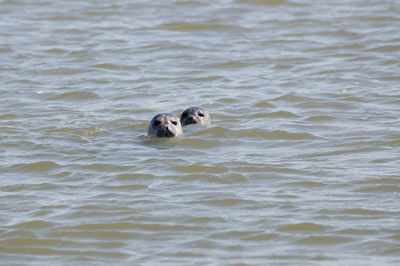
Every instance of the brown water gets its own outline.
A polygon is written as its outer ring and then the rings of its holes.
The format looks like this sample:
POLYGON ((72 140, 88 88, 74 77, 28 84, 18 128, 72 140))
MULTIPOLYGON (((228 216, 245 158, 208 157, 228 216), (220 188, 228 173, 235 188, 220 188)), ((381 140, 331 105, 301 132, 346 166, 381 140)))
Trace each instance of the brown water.
POLYGON ((100 265, 400 265, 400 2, 387 0, 323 1, 299 0, 143 1, 56 1, 10 0, 0 2, 0 260, 2 265, 100 265), (189 106, 201 106, 210 112, 213 122, 210 127, 188 126, 184 128, 184 137, 178 140, 150 139, 146 136, 148 121, 159 112, 171 112, 178 115, 189 106))

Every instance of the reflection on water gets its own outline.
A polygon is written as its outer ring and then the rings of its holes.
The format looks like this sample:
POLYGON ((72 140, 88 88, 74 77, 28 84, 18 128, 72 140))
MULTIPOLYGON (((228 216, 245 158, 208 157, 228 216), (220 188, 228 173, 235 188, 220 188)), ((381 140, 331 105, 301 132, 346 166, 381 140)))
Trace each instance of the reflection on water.
POLYGON ((399 146, 400 142, 399 111, 399 5, 390 1, 326 1, 317 4, 306 0, 224 1, 182 1, 101 3, 97 1, 13 1, 0 1, 0 85, 0 174, 1 178, 0 257, 3 264, 72 264, 180 264, 184 265, 233 264, 263 265, 267 264, 316 265, 395 265, 399 263, 399 146), (211 114, 213 121, 210 126, 186 125, 182 139, 160 139, 147 137, 149 120, 157 113, 169 112, 179 116, 188 106, 201 106, 211 114))

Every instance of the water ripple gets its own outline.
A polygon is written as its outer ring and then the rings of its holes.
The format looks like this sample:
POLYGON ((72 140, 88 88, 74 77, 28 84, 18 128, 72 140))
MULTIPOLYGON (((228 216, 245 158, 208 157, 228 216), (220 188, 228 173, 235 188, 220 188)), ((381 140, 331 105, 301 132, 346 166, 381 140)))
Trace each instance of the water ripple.
POLYGON ((75 101, 79 101, 92 100, 100 98, 97 94, 93 92, 81 91, 75 91, 73 92, 68 92, 64 93, 54 96, 47 98, 47 100, 52 101, 57 101, 61 100, 66 101, 71 101, 71 100, 75 101))
POLYGON ((262 265, 266 264, 287 265, 397 265, 400 239, 398 196, 400 191, 399 170, 399 79, 400 23, 398 6, 392 1, 344 1, 256 0, 212 1, 195 0, 142 1, 30 1, 3 0, 0 12, 0 51, 2 62, 0 69, 0 198, 0 259, 4 265, 45 264, 219 265, 262 265), (150 119, 157 113, 170 112, 179 116, 188 106, 201 106, 211 114, 212 124, 208 126, 192 125, 183 127, 184 137, 175 139, 148 138, 147 131, 150 119))

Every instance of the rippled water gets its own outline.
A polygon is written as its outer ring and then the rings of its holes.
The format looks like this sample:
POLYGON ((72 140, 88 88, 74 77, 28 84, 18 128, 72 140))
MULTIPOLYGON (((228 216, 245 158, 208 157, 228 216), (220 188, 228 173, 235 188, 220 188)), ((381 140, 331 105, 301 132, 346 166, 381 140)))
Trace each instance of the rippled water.
POLYGON ((0 5, 0 206, 0 264, 63 265, 78 264, 191 265, 395 265, 400 263, 400 17, 400 2, 387 0, 323 1, 299 0, 143 1, 65 1, 1 0, 0 5), (171 112, 178 115, 189 106, 200 106, 210 112, 213 122, 210 127, 187 126, 181 139, 149 139, 146 134, 149 121, 156 113, 171 112))

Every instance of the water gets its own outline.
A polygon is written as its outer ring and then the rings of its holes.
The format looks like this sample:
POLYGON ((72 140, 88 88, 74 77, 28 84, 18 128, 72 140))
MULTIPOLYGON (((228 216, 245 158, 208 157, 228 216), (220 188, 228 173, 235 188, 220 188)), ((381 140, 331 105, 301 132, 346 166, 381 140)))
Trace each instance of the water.
POLYGON ((381 0, 329 1, 285 0, 189 1, 51 1, 0 1, 0 206, 0 258, 3 265, 68 265, 72 264, 165 265, 396 265, 400 263, 400 147, 400 25, 398 1, 381 0), (184 127, 184 137, 176 140, 150 139, 146 135, 148 123, 156 113, 171 112, 178 115, 189 106, 201 106, 211 114, 213 122, 209 127, 190 126, 184 127))

